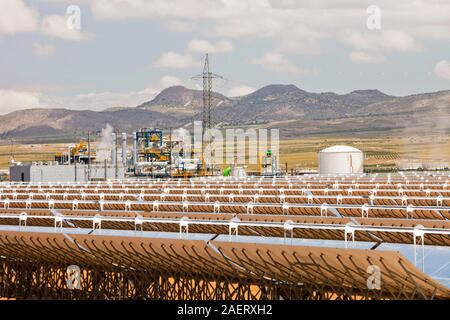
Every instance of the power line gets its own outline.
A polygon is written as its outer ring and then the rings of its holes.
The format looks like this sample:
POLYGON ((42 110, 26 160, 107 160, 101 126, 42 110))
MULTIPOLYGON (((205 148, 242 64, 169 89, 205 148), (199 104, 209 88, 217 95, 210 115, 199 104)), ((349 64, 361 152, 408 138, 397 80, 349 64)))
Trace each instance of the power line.
POLYGON ((215 74, 210 71, 209 54, 207 53, 205 57, 203 73, 192 77, 193 80, 203 80, 203 113, 202 118, 203 134, 206 129, 211 129, 213 126, 213 121, 211 114, 212 105, 211 107, 213 79, 221 79, 226 80, 225 78, 219 75, 215 74))
MULTIPOLYGON (((205 145, 210 142, 205 141, 205 133, 207 129, 210 130, 213 126, 213 122, 211 109, 212 109, 211 103, 212 97, 212 91, 213 79, 226 79, 219 75, 215 74, 210 71, 209 54, 207 53, 205 57, 203 73, 192 77, 192 79, 197 80, 203 80, 203 103, 202 126, 202 143, 201 148, 202 160, 203 174, 206 174, 206 168, 204 156, 205 149, 205 145)), ((210 160, 212 160, 212 154, 210 154, 210 160)))

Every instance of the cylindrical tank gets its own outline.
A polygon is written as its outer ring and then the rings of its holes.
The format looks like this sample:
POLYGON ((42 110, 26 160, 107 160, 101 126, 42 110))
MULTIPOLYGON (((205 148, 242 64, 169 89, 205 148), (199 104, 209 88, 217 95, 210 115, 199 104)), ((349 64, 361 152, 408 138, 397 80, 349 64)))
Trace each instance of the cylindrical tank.
POLYGON ((352 147, 346 146, 341 146, 337 145, 339 146, 334 146, 324 149, 319 152, 319 174, 354 174, 363 173, 364 160, 364 156, 362 151, 352 147))

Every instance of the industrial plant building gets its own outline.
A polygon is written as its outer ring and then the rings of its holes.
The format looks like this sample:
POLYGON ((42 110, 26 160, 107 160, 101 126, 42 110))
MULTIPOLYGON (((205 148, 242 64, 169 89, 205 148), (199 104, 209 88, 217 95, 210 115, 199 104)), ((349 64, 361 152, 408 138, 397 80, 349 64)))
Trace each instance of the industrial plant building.
POLYGON ((84 164, 72 165, 63 165, 51 163, 47 164, 43 163, 34 163, 27 165, 15 165, 10 167, 10 180, 17 182, 86 182, 90 180, 98 180, 121 179, 125 178, 125 170, 123 165, 116 166, 108 165, 106 167, 99 164, 95 165, 93 164, 89 166, 84 164))

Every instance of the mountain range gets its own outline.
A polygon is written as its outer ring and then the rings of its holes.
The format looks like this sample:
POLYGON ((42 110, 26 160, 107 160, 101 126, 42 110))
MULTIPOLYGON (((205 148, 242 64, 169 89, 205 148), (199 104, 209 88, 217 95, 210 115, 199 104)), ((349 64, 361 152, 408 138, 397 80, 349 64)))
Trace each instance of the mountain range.
MULTIPOLYGON (((293 85, 268 85, 248 95, 230 98, 218 93, 212 93, 213 122, 220 127, 235 126, 254 126, 280 129, 281 136, 287 138, 305 135, 406 132, 419 134, 430 131, 449 132, 450 122, 450 90, 399 97, 390 96, 377 90, 359 90, 344 94, 338 94, 331 92, 317 93, 307 92, 293 85)), ((89 130, 99 131, 108 124, 119 130, 130 132, 143 127, 175 128, 186 125, 202 118, 203 100, 202 91, 194 90, 179 86, 173 86, 164 90, 153 99, 138 106, 130 108, 112 108, 101 111, 80 111, 65 109, 24 109, 0 116, 0 139, 23 137, 54 136, 64 134, 83 133, 89 130)))

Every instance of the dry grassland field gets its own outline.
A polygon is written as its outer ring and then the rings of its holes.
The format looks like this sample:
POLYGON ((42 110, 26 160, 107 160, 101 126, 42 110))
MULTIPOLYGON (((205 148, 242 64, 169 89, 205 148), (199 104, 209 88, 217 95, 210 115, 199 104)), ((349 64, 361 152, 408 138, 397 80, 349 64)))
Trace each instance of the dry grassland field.
POLYGON ((60 143, 52 144, 25 144, 15 143, 12 145, 10 141, 0 141, 0 169, 7 169, 12 158, 18 162, 45 161, 54 160, 56 153, 67 150, 67 144, 60 143))
MULTIPOLYGON (((426 161, 432 160, 437 161, 441 160, 445 161, 450 158, 450 136, 446 135, 430 136, 399 137, 391 136, 373 138, 367 137, 362 138, 352 137, 309 137, 302 139, 288 139, 280 141, 280 166, 284 169, 286 161, 289 169, 317 169, 317 152, 324 148, 334 145, 349 145, 364 151, 366 168, 377 167, 393 167, 397 161, 407 160, 426 161)), ((66 151, 69 143, 44 143, 30 144, 16 143, 12 145, 10 141, 0 141, 0 170, 6 170, 12 158, 16 161, 23 162, 53 160, 56 153, 66 151)), ((95 148, 95 142, 92 147, 95 148)))

